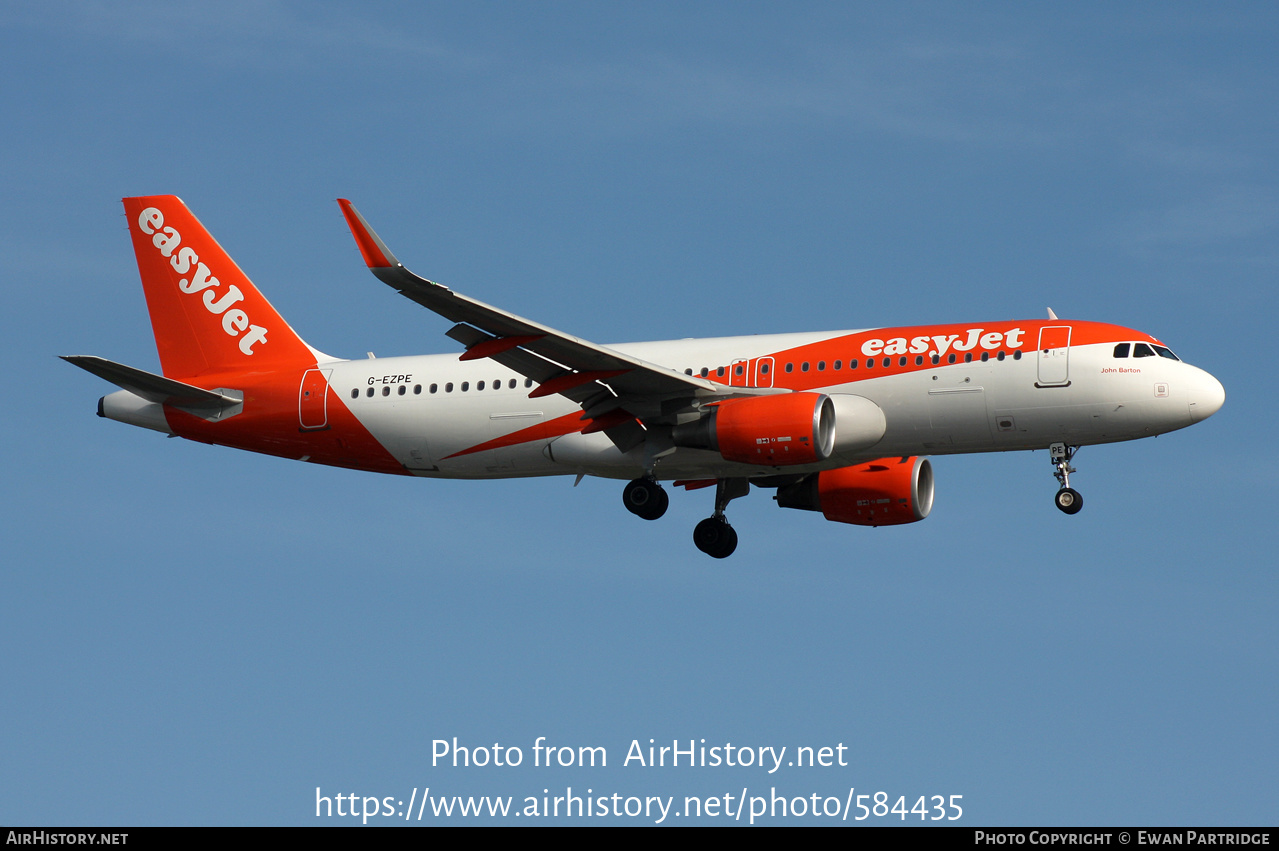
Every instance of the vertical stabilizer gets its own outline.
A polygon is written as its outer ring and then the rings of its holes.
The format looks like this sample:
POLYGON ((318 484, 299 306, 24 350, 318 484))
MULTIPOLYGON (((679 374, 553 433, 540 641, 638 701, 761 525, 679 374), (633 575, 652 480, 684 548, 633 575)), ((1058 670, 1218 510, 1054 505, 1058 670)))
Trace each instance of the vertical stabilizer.
POLYGON ((179 198, 172 196, 150 196, 123 199, 164 376, 186 380, 208 373, 307 367, 316 365, 316 353, 301 340, 179 198))

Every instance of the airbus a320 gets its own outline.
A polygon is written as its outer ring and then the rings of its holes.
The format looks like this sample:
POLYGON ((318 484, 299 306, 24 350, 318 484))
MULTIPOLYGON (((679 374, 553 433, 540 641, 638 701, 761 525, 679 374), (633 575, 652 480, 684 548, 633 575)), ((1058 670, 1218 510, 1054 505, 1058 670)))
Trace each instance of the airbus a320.
POLYGON ((623 479, 622 502, 632 514, 654 521, 668 510, 667 482, 686 489, 714 488, 714 510, 692 532, 696 548, 718 559, 732 554, 739 538, 724 514, 729 503, 755 487, 774 490, 779 507, 820 511, 828 521, 882 527, 924 520, 933 506, 934 473, 927 455, 1047 449, 1058 486, 1054 504, 1067 515, 1079 512, 1083 499, 1070 483, 1073 456, 1080 446, 1145 438, 1183 428, 1213 415, 1224 403, 1224 388, 1210 373, 1181 361, 1164 343, 1142 332, 1110 324, 1059 319, 1007 321, 598 345, 470 298, 408 271, 347 199, 338 201, 366 265, 378 279, 453 323, 446 334, 463 347, 462 353, 348 360, 324 354, 302 341, 178 197, 154 196, 123 199, 159 355, 162 375, 87 355, 65 359, 122 388, 99 399, 99 416, 198 441, 332 466, 419 477, 476 479, 568 475, 623 479))

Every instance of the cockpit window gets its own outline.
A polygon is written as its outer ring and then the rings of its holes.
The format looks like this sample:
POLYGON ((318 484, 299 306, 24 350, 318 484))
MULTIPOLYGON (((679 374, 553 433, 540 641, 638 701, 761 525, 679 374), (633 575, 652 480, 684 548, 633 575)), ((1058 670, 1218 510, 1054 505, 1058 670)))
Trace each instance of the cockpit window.
POLYGON ((1160 357, 1171 359, 1175 361, 1179 361, 1179 359, 1171 350, 1166 347, 1155 345, 1154 348, 1160 357))
POLYGON ((1150 346, 1144 343, 1136 343, 1134 346, 1134 350, 1133 357, 1138 358, 1155 356, 1155 353, 1150 346))
POLYGON ((1113 354, 1114 358, 1127 358, 1129 355, 1131 343, 1120 343, 1115 346, 1113 354))

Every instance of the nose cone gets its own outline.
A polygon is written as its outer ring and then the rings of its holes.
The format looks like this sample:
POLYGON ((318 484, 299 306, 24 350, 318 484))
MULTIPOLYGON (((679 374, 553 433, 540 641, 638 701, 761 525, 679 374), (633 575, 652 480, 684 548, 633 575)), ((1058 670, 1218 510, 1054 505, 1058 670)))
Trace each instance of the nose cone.
POLYGON ((1198 422, 1207 418, 1217 412, 1224 405, 1225 395, 1224 387, 1218 380, 1207 372, 1199 370, 1191 382, 1188 394, 1189 409, 1192 422, 1198 422))

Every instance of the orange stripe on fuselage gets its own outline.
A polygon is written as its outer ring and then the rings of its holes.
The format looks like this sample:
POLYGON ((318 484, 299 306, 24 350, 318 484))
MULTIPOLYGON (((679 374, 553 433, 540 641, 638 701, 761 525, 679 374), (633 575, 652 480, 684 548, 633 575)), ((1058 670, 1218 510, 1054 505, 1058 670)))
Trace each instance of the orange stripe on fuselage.
POLYGON ((460 457, 478 452, 506 447, 528 442, 549 439, 580 431, 592 421, 581 419, 581 412, 573 412, 568 414, 521 429, 452 454, 441 460, 460 457))

